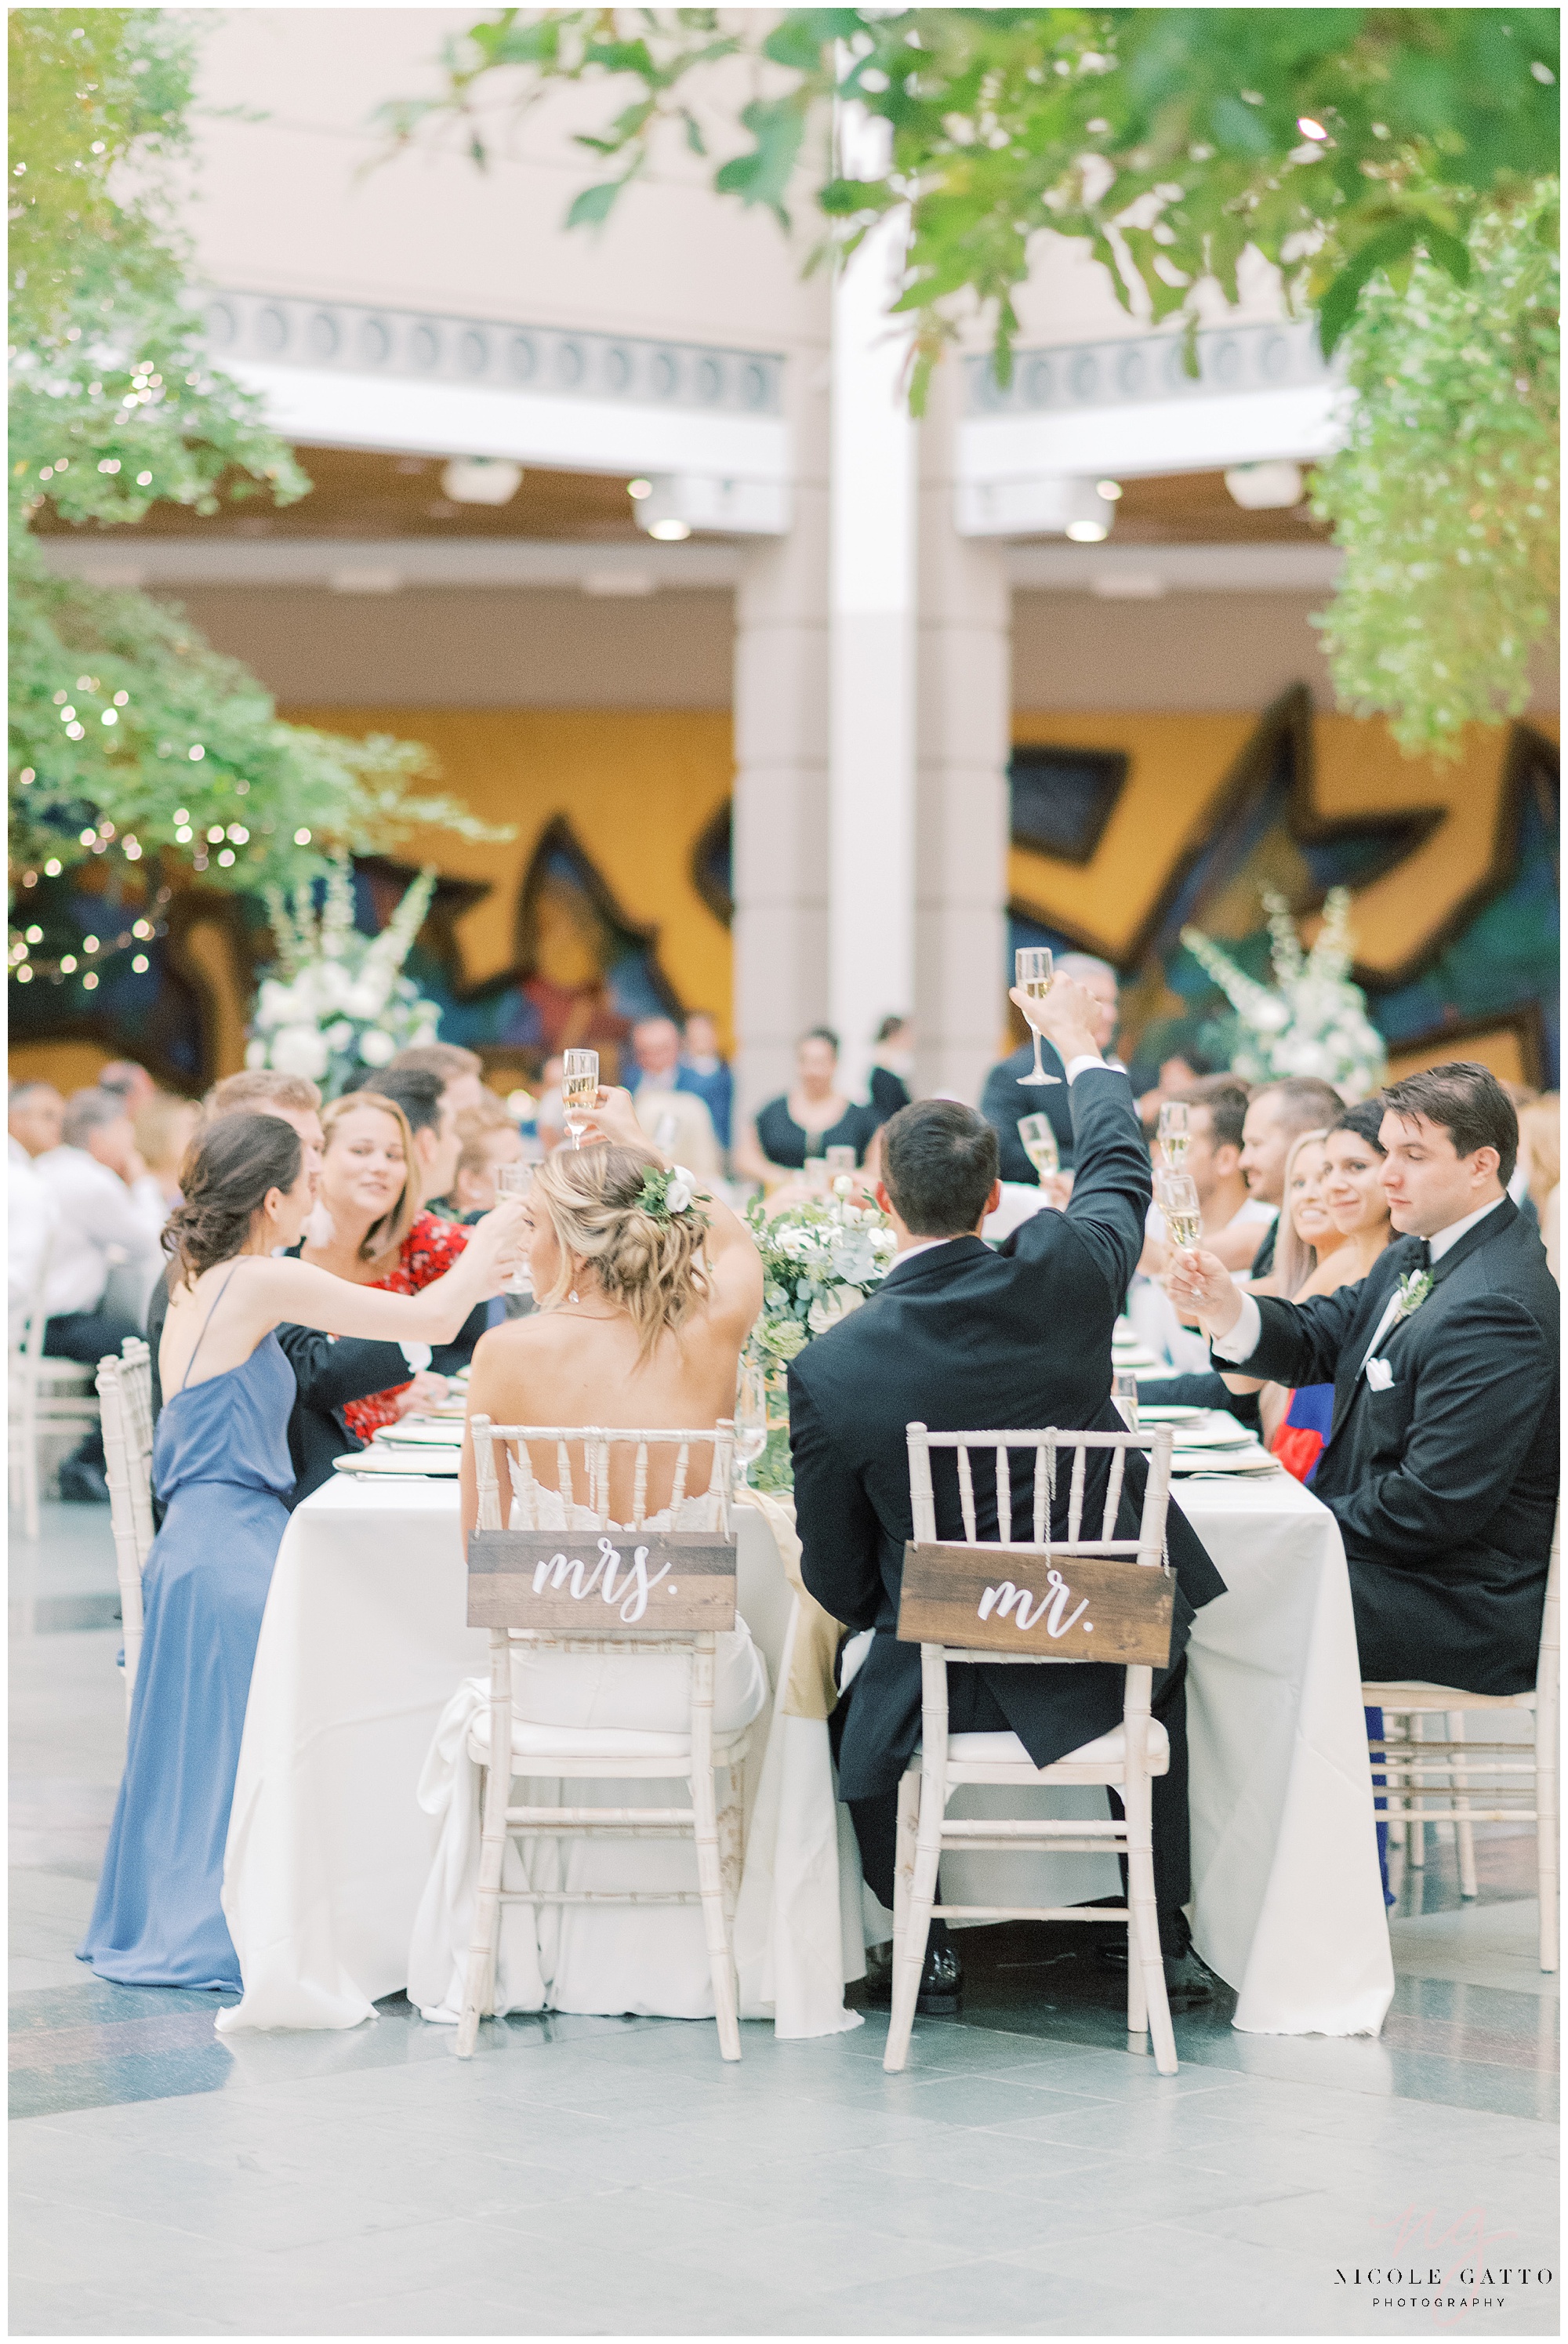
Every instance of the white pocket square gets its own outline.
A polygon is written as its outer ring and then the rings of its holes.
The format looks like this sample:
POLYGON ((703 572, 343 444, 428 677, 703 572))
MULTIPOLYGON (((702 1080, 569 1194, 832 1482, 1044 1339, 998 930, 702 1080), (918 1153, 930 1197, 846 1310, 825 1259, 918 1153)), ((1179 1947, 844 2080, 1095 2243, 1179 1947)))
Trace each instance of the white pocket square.
POLYGON ((1371 1357, 1366 1363, 1364 1370, 1369 1388, 1375 1391, 1389 1390, 1393 1385, 1394 1378, 1391 1367, 1386 1359, 1371 1357))

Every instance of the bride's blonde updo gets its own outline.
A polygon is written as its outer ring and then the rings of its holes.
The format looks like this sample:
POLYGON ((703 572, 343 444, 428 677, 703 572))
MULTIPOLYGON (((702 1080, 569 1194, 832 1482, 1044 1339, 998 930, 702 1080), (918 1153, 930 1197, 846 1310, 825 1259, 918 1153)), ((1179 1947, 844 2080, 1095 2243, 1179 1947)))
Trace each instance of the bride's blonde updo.
POLYGON ((561 1252, 561 1267, 554 1288, 537 1298, 545 1307, 563 1299, 572 1285, 573 1258, 592 1268, 606 1298, 626 1308, 639 1334, 641 1355, 645 1358, 665 1332, 675 1333, 707 1299, 708 1281, 700 1261, 707 1221, 694 1204, 678 1214, 649 1210, 642 1201, 645 1175, 665 1170, 656 1152, 629 1146, 600 1144, 579 1150, 559 1147, 537 1168, 528 1201, 547 1214, 561 1252))

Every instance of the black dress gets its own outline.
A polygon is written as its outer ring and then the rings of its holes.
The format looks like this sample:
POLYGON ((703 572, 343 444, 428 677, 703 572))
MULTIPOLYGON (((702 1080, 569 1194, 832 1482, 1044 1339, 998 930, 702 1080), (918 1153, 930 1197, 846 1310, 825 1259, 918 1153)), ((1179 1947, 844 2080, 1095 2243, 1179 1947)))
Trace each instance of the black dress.
POLYGON ((756 1115, 758 1142, 767 1160, 784 1168, 803 1169, 808 1157, 821 1158, 830 1147, 853 1147, 857 1167, 882 1119, 871 1106, 850 1104, 837 1122, 826 1130, 808 1135, 789 1112, 787 1095, 767 1102, 756 1115))

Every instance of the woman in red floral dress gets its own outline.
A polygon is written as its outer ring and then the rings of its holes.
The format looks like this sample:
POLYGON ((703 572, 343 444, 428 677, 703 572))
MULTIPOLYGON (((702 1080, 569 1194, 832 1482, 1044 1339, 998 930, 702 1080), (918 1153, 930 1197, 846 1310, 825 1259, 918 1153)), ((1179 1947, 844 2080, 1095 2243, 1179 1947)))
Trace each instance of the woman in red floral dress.
MULTIPOLYGON (((309 1235, 303 1248, 303 1258, 352 1282, 411 1295, 443 1276, 467 1244, 470 1231, 421 1207, 417 1153, 407 1117, 394 1099, 366 1089, 339 1098, 323 1111, 324 1149, 319 1202, 330 1220, 330 1231, 309 1235)), ((359 1441, 437 1396, 435 1380, 420 1373, 403 1384, 345 1405, 341 1416, 359 1441)), ((483 1327, 482 1307, 477 1328, 465 1328, 455 1350, 469 1350, 483 1327)))

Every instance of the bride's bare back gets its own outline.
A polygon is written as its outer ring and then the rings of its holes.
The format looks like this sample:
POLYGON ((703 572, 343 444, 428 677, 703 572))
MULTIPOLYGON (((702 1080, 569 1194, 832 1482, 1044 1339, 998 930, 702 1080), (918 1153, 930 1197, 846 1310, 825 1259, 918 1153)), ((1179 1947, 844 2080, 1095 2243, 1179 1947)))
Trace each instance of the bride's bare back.
MULTIPOLYGON (((612 1203, 595 1208, 605 1237, 604 1276, 576 1250, 571 1215, 546 1210, 542 1197, 529 1201, 535 1236, 530 1256, 538 1295, 565 1286, 558 1301, 486 1334, 475 1351, 469 1392, 470 1413, 505 1425, 687 1430, 710 1427, 733 1415, 740 1354, 762 1301, 762 1265, 747 1228, 715 1197, 703 1193, 695 1206, 709 1223, 695 1266, 703 1283, 673 1281, 691 1298, 684 1317, 649 1341, 644 1288, 633 1287, 628 1298, 618 1279, 616 1248, 627 1216, 612 1203)), ((622 1093, 602 1094, 597 1117, 605 1137, 617 1144, 609 1160, 623 1163, 620 1148, 634 1147, 642 1161, 657 1164, 622 1093)), ((653 1514, 671 1503, 676 1464, 676 1450, 660 1445, 649 1453, 645 1510, 653 1514)), ((610 1512, 618 1521, 629 1520, 632 1502, 633 1450, 617 1443, 611 1454, 610 1512)), ((547 1490, 561 1487, 554 1444, 531 1444, 533 1476, 547 1490)), ((693 1443, 685 1480, 688 1494, 700 1494, 708 1484, 713 1450, 693 1443)), ((470 1453, 464 1449, 463 1526, 471 1530, 478 1511, 470 1453)), ((588 1486, 582 1444, 569 1450, 576 1498, 584 1500, 588 1486)), ((506 1487, 504 1461, 498 1451, 497 1468, 506 1487)), ((567 1167, 572 1178, 591 1170, 567 1167)))

